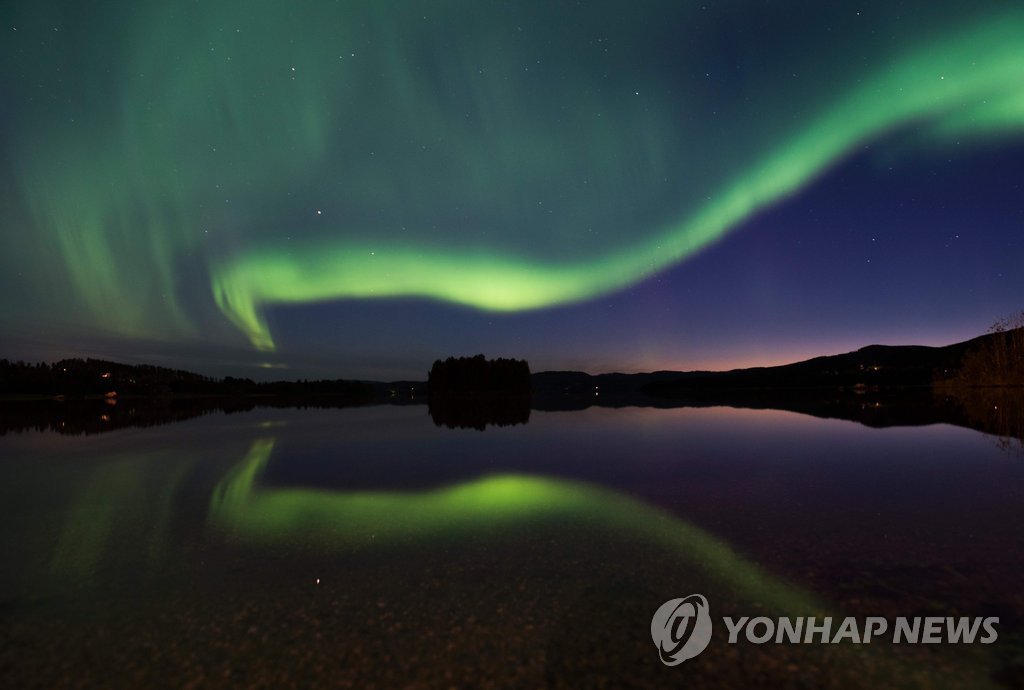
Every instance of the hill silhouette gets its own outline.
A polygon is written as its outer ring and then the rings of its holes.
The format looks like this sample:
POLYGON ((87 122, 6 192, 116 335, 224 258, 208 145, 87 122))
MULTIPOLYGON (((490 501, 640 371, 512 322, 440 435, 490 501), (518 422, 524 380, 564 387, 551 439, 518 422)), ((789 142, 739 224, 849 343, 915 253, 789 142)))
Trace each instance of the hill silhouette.
POLYGON ((911 345, 870 345, 851 352, 818 357, 779 366, 746 368, 726 371, 661 371, 632 374, 615 373, 594 375, 576 371, 549 371, 536 374, 532 377, 535 399, 550 404, 560 399, 572 398, 589 400, 593 404, 595 399, 629 401, 637 396, 707 398, 742 395, 755 395, 754 391, 786 391, 791 393, 799 389, 839 389, 862 390, 939 386, 965 386, 974 383, 963 378, 965 363, 971 363, 973 354, 993 349, 1005 349, 1006 343, 1019 336, 1022 329, 986 334, 967 341, 939 347, 911 345))
POLYGON ((100 360, 65 360, 52 364, 30 364, 0 360, 0 432, 50 429, 62 433, 100 433, 123 427, 163 424, 215 412, 234 413, 261 407, 342 407, 367 404, 429 404, 429 413, 437 426, 474 429, 528 423, 531 410, 579 410, 591 407, 649 406, 666 408, 716 406, 781 409, 826 418, 845 419, 876 427, 949 423, 1024 442, 1024 347, 1024 329, 1016 328, 941 347, 871 345, 848 353, 818 357, 785 365, 716 372, 707 371, 591 374, 574 371, 547 371, 530 375, 527 363, 504 359, 489 363, 483 356, 435 362, 429 398, 426 382, 400 381, 386 383, 348 380, 255 382, 248 379, 216 379, 185 371, 145 365, 129 365, 100 360))

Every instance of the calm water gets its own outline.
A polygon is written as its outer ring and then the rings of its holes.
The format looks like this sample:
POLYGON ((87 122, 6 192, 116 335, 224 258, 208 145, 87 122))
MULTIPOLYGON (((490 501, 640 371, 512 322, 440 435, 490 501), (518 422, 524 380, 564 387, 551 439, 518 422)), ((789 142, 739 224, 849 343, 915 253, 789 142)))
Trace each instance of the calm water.
POLYGON ((407 687, 1020 687, 1024 680, 1024 460, 977 431, 942 425, 878 429, 773 410, 624 408, 532 413, 527 424, 476 431, 435 427, 423 406, 380 406, 333 410, 260 410, 86 436, 31 431, 0 436, 0 684, 6 687, 104 686, 407 687), (999 639, 991 645, 853 645, 727 644, 720 616, 999 616, 999 639), (707 652, 672 669, 662 665, 650 635, 651 616, 663 601, 695 592, 707 596, 717 628, 707 652))

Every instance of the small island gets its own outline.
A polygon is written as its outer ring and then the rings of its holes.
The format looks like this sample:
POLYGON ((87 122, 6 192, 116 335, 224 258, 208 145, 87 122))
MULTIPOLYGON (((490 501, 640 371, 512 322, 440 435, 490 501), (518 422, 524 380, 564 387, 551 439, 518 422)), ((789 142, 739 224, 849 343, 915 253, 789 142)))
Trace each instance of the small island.
POLYGON ((451 428, 471 428, 483 431, 488 425, 507 426, 527 423, 530 417, 532 384, 529 366, 525 360, 503 359, 488 360, 482 353, 473 357, 461 357, 435 361, 428 375, 429 412, 436 425, 451 428))

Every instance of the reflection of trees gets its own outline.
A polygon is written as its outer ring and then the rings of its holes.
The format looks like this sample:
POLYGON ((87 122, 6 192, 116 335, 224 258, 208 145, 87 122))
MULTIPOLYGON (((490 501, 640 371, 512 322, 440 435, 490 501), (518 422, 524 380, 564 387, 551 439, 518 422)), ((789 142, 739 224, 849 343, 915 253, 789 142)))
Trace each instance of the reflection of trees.
POLYGON ((1024 389, 1011 387, 964 387, 950 391, 951 398, 961 409, 968 426, 996 437, 996 443, 1000 448, 1012 452, 1024 454, 1024 389))
POLYGON ((0 400, 0 437, 9 432, 48 431, 71 435, 85 435, 101 433, 129 427, 146 427, 173 423, 218 412, 226 414, 251 411, 259 407, 286 408, 340 408, 353 406, 364 402, 344 397, 326 396, 252 396, 244 397, 169 398, 165 397, 98 400, 0 400))
POLYGON ((473 428, 483 431, 487 425, 500 426, 509 426, 528 423, 530 417, 531 403, 529 394, 517 395, 487 394, 435 394, 430 395, 428 405, 430 415, 436 425, 451 428, 473 428))

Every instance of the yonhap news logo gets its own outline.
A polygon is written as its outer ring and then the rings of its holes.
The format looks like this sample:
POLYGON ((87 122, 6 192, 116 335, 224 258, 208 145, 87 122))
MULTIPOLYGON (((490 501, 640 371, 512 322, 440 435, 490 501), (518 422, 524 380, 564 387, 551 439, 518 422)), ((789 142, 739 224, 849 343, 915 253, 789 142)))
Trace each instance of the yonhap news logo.
MULTIPOLYGON (((736 644, 742 635, 747 642, 754 644, 837 644, 841 643, 868 644, 881 640, 896 644, 992 644, 998 640, 998 617, 897 617, 893 623, 888 618, 879 616, 834 618, 806 616, 796 617, 725 617, 721 619, 726 630, 728 644, 736 644)), ((707 599, 698 593, 667 601, 658 608, 651 621, 651 635, 662 662, 668 666, 675 666, 702 653, 708 646, 712 637, 712 620, 707 599)))
POLYGON ((655 613, 651 623, 651 633, 653 641, 658 648, 661 661, 668 666, 674 666, 701 653, 709 644, 712 634, 712 625, 708 603, 705 597, 699 594, 692 594, 685 597, 670 600, 661 605, 655 613))

